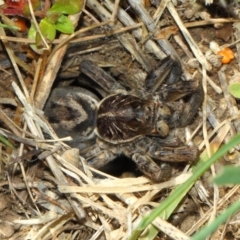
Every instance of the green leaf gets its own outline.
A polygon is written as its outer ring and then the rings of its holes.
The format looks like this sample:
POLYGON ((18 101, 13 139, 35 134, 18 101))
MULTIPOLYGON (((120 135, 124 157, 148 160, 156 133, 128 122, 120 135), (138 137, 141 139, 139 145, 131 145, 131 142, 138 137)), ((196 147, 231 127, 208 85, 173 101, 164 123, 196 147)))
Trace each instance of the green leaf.
POLYGON ((28 39, 34 40, 36 36, 36 30, 34 26, 35 25, 31 25, 31 26, 28 31, 28 39))
POLYGON ((6 138, 1 135, 0 136, 0 141, 2 142, 7 146, 13 149, 14 149, 14 147, 6 138))
POLYGON ((240 184, 240 167, 228 166, 227 166, 223 168, 223 172, 219 175, 214 178, 214 183, 219 184, 217 185, 232 184, 240 184))
POLYGON ((229 85, 228 90, 232 96, 236 98, 240 98, 240 83, 233 83, 229 85))
MULTIPOLYGON (((35 40, 36 40, 36 35, 37 33, 34 25, 31 25, 30 29, 28 31, 28 39, 35 40)), ((34 52, 39 53, 37 54, 41 54, 42 52, 41 50, 37 48, 36 44, 30 44, 30 46, 34 52)))
POLYGON ((55 2, 49 10, 48 12, 51 13, 58 12, 56 13, 67 14, 75 14, 79 12, 80 12, 83 6, 84 1, 82 0, 59 0, 55 2))
POLYGON ((52 12, 47 12, 46 15, 47 20, 51 23, 55 24, 56 23, 58 19, 62 14, 60 13, 54 12, 56 13, 52 12))
POLYGON ((155 239, 157 234, 158 234, 159 230, 153 225, 149 225, 148 228, 145 229, 143 234, 140 235, 142 236, 139 236, 138 240, 148 240, 155 239))
POLYGON ((54 13, 69 14, 74 14, 78 13, 78 8, 75 6, 67 5, 60 3, 55 3, 50 9, 48 12, 49 14, 54 13))
POLYGON ((56 29, 61 32, 67 34, 72 34, 74 31, 74 27, 72 23, 69 18, 63 15, 61 15, 58 19, 56 23, 55 24, 56 29))
MULTIPOLYGON (((29 5, 27 1, 22 1, 23 3, 23 15, 28 16, 30 15, 29 5)), ((31 0, 31 2, 33 10, 36 10, 41 7, 41 1, 39 0, 31 0)))
MULTIPOLYGON (((47 40, 52 41, 55 39, 56 33, 56 29, 54 24, 47 20, 49 19, 45 18, 41 20, 39 25, 40 31, 41 29, 42 34, 47 40)), ((36 39, 36 42, 38 46, 39 40, 40 39, 36 39)), ((38 38, 41 36, 36 36, 36 38, 38 38)))
MULTIPOLYGON (((52 41, 55 39, 56 33, 56 29, 54 24, 50 22, 49 22, 47 18, 43 18, 45 19, 42 19, 39 25, 40 30, 41 30, 43 37, 47 39, 48 41, 52 41)), ((42 49, 44 45, 42 41, 42 39, 40 35, 37 31, 34 25, 32 24, 28 32, 28 38, 32 40, 35 40, 35 44, 30 44, 30 46, 33 50, 34 51, 39 54, 42 54, 42 49)))

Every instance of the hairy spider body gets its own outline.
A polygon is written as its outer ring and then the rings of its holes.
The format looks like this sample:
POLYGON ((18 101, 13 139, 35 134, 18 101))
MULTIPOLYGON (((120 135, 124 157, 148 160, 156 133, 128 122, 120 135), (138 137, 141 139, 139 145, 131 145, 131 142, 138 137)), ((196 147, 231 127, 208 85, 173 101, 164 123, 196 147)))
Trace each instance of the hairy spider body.
POLYGON ((195 81, 183 81, 179 78, 182 73, 180 65, 178 62, 170 57, 165 57, 148 75, 145 81, 145 87, 141 89, 140 94, 136 91, 127 92, 117 81, 100 68, 94 65, 91 61, 85 60, 81 63, 80 70, 96 82, 103 96, 101 101, 92 93, 79 87, 58 88, 54 89, 45 107, 45 113, 56 132, 61 137, 68 135, 72 136, 74 140, 70 145, 82 149, 81 154, 87 161, 91 165, 96 168, 100 168, 120 154, 124 154, 132 159, 137 165, 140 171, 151 178, 158 181, 165 179, 169 176, 169 170, 168 165, 164 165, 165 169, 161 169, 153 160, 159 160, 167 162, 192 161, 196 159, 198 155, 198 151, 196 147, 189 147, 184 145, 179 141, 175 139, 168 139, 169 131, 174 128, 186 126, 192 121, 198 110, 202 101, 202 91, 200 86, 195 81), (178 100, 190 94, 188 103, 184 103, 178 100))
POLYGON ((142 99, 133 95, 120 93, 112 95, 103 99, 100 104, 98 110, 96 131, 97 135, 105 141, 114 144, 127 142, 132 141, 137 138, 144 135, 148 135, 157 134, 164 138, 168 134, 169 130, 168 125, 164 122, 164 118, 170 117, 170 110, 165 108, 165 112, 161 115, 163 106, 160 102, 149 100, 142 99))

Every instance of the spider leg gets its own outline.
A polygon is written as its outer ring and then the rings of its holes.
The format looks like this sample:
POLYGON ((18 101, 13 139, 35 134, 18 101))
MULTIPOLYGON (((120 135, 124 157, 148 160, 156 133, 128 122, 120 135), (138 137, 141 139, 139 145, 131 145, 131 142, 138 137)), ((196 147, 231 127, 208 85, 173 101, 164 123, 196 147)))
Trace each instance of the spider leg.
POLYGON ((89 147, 85 149, 80 152, 81 156, 84 157, 88 164, 93 167, 97 169, 98 169, 104 166, 108 163, 115 159, 119 154, 120 156, 120 149, 119 149, 116 147, 110 148, 112 147, 108 147, 100 140, 99 139, 96 143, 89 147))
MULTIPOLYGON (((203 98, 203 92, 202 87, 200 84, 197 89, 194 91, 192 93, 188 98, 188 100, 184 103, 179 101, 171 102, 166 103, 166 104, 169 108, 173 110, 172 113, 173 111, 171 118, 168 123, 170 127, 170 128, 179 127, 184 127, 190 124, 193 120, 202 104, 203 98)), ((188 92, 187 87, 186 85, 186 90, 181 94, 184 94, 188 92)), ((185 84, 189 82, 184 82, 184 86, 185 84)), ((193 83, 192 82, 191 80, 189 84, 193 83)))
POLYGON ((154 159, 166 162, 177 162, 194 161, 198 158, 199 154, 198 148, 193 146, 192 147, 183 145, 177 147, 159 146, 159 142, 158 144, 157 141, 153 141, 152 139, 152 143, 151 141, 150 146, 147 151, 148 155, 154 159))
POLYGON ((180 79, 180 77, 182 74, 181 64, 176 60, 169 56, 167 56, 167 57, 161 60, 148 74, 145 81, 145 88, 147 92, 152 93, 156 92, 159 88, 164 82, 168 85, 168 84, 172 84, 180 79))
MULTIPOLYGON (((129 157, 136 163, 139 170, 145 175, 156 181, 162 181, 169 178, 171 174, 171 167, 167 164, 162 164, 162 166, 161 167, 154 162, 147 154, 145 154, 138 152, 136 152, 132 154, 124 154, 129 157)), ((82 151, 81 152, 81 156, 85 158, 86 162, 91 166, 97 169, 104 167, 105 165, 113 160, 118 156, 121 151, 120 152, 116 149, 119 147, 113 147, 113 151, 108 150, 111 148, 104 149, 102 148, 96 143, 96 144, 82 151)))
POLYGON ((162 97, 160 98, 166 102, 172 102, 180 99, 186 96, 194 93, 200 90, 197 89, 200 88, 199 83, 196 81, 178 81, 178 82, 171 84, 162 86, 158 94, 162 97))
POLYGON ((179 141, 174 141, 172 144, 172 141, 169 142, 169 145, 165 144, 165 145, 161 144, 157 138, 151 138, 147 137, 136 143, 136 147, 141 150, 141 151, 146 153, 153 159, 154 159, 166 162, 177 162, 194 161, 196 160, 199 154, 198 148, 193 146, 194 147, 191 147, 184 145, 179 141), (173 145, 174 142, 175 145, 173 145))
POLYGON ((168 179, 171 175, 171 167, 167 164, 162 164, 162 166, 161 167, 154 162, 151 157, 150 157, 146 154, 139 153, 135 153, 132 155, 132 159, 137 165, 139 170, 151 179, 152 179, 159 182, 168 179))
POLYGON ((186 103, 183 111, 181 116, 180 125, 178 126, 183 127, 184 127, 190 124, 196 115, 199 110, 200 106, 201 107, 203 100, 203 93, 202 86, 199 86, 199 87, 196 92, 192 94, 190 100, 186 103))
POLYGON ((180 145, 180 141, 170 141, 169 144, 171 146, 167 146, 167 142, 163 147, 160 140, 160 143, 157 138, 147 138, 143 138, 134 144, 125 148, 124 154, 131 158, 137 165, 140 171, 151 178, 157 181, 161 181, 167 179, 171 174, 171 168, 166 162, 174 162, 193 161, 197 159, 199 152, 196 147, 191 147, 180 145), (165 162, 165 164, 161 167, 156 163, 152 160, 157 160, 165 162))
POLYGON ((192 161, 196 160, 199 154, 197 147, 194 147, 183 146, 176 148, 162 147, 158 147, 158 149, 156 151, 154 148, 150 148, 149 152, 148 153, 152 158, 163 161, 170 162, 179 162, 192 161))
POLYGON ((169 56, 167 56, 151 71, 149 73, 145 81, 145 88, 147 92, 152 93, 156 92, 160 97, 163 102, 173 110, 173 113, 168 123, 170 128, 175 127, 182 127, 186 126, 191 123, 191 122, 198 111, 202 103, 203 97, 203 92, 201 84, 196 81, 182 81, 180 78, 182 74, 181 64, 176 60, 169 56), (180 99, 190 95, 188 102, 184 104, 184 105, 178 102, 173 102, 180 99))
POLYGON ((107 96, 110 93, 112 93, 119 89, 125 90, 118 82, 102 69, 89 60, 83 60, 80 65, 80 71, 82 72, 93 80, 105 91, 107 96))

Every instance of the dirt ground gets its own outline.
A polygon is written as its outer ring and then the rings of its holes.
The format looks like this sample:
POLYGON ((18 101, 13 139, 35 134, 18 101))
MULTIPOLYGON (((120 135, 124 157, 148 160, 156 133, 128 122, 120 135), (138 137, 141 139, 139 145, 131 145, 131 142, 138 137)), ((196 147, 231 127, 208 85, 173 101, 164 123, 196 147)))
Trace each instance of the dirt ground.
MULTIPOLYGON (((52 50, 45 54, 39 55, 33 52, 25 41, 26 33, 14 33, 6 31, 7 37, 2 42, 0 54, 0 133, 14 145, 14 149, 0 142, 0 239, 128 239, 131 230, 145 213, 156 207, 167 198, 175 186, 182 183, 193 163, 172 163, 172 179, 180 179, 175 182, 158 183, 142 175, 131 159, 121 156, 100 171, 88 166, 77 149, 73 149, 56 138, 42 111, 51 91, 58 86, 79 86, 84 87, 102 97, 84 75, 80 73, 79 66, 84 59, 89 59, 106 71, 128 90, 141 88, 147 75, 166 54, 181 60, 183 71, 182 79, 187 80, 192 79, 203 85, 205 99, 201 108, 191 124, 185 128, 171 129, 170 138, 178 137, 183 143, 198 147, 201 154, 207 151, 206 146, 212 153, 229 140, 240 131, 238 106, 240 102, 228 93, 229 82, 233 79, 239 78, 240 58, 240 43, 236 42, 240 35, 240 22, 239 3, 235 1, 226 2, 215 2, 207 6, 203 2, 177 1, 171 3, 155 1, 143 1, 145 6, 123 1, 119 4, 107 0, 99 1, 86 0, 86 5, 80 16, 76 16, 72 20, 77 22, 76 29, 81 31, 74 38, 67 41, 59 51, 53 51, 59 42, 53 44, 52 50), (220 50, 226 47, 231 48, 235 57, 227 64, 222 63, 222 58, 217 54, 213 45, 218 45, 220 50), (13 50, 14 57, 9 57, 9 49, 13 50), (107 22, 110 18, 115 20, 111 23, 107 22), (119 10, 115 14, 112 8, 119 10), (21 41, 15 42, 18 37, 21 41)), ((239 150, 237 146, 220 160, 198 180, 167 221, 184 235, 169 235, 167 226, 159 227, 157 235, 150 239, 186 239, 234 202, 239 199, 239 186, 214 187, 211 181, 212 177, 220 172, 225 165, 239 165, 239 150)), ((240 239, 238 213, 217 230, 209 239, 240 239)))

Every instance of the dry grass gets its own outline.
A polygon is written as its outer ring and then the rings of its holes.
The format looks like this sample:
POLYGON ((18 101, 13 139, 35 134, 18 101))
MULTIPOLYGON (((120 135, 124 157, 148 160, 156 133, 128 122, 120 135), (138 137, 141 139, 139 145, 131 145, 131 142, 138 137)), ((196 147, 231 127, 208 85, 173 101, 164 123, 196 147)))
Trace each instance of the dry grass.
MULTIPOLYGON (((214 67, 212 59, 219 64, 220 59, 214 58, 214 53, 206 54, 209 50, 204 41, 196 42, 192 35, 191 28, 228 22, 234 26, 234 34, 232 42, 239 36, 239 23, 231 19, 215 19, 211 18, 198 21, 193 15, 191 23, 186 22, 187 18, 183 15, 179 16, 179 12, 184 13, 187 3, 181 8, 166 0, 161 2, 158 8, 151 8, 151 16, 147 9, 137 1, 130 1, 131 11, 137 13, 138 18, 132 19, 127 10, 121 9, 117 0, 114 5, 110 0, 104 0, 102 4, 94 0, 86 0, 86 7, 81 14, 83 21, 91 21, 92 25, 81 29, 71 36, 62 35, 58 40, 54 41, 54 48, 50 51, 45 51, 35 63, 36 68, 33 72, 28 66, 23 67, 30 77, 31 84, 24 78, 19 67, 19 61, 10 47, 10 43, 16 41, 28 44, 30 40, 5 36, 4 30, 0 28, 2 41, 14 68, 18 81, 11 83, 16 97, 3 100, 0 96, 0 103, 4 106, 0 110, 0 118, 7 128, 0 128, 0 134, 11 140, 17 148, 13 150, 0 144, 1 173, 2 172, 0 196, 0 233, 4 239, 110 239, 127 239, 143 215, 159 204, 159 197, 163 189, 170 190, 185 181, 191 174, 189 170, 166 182, 160 183, 155 183, 144 177, 117 178, 98 171, 88 166, 76 149, 71 149, 61 141, 71 138, 59 139, 54 132, 44 117, 42 109, 47 99, 69 45, 80 41, 86 44, 91 40, 98 40, 109 37, 115 37, 129 53, 133 61, 137 61, 143 70, 149 71, 151 67, 150 63, 144 59, 146 55, 162 60, 166 53, 179 58, 178 51, 184 56, 184 74, 187 78, 191 78, 198 74, 201 78, 204 91, 204 100, 201 113, 196 126, 196 131, 186 130, 186 138, 188 142, 194 141, 199 144, 199 149, 209 155, 216 151, 219 146, 240 131, 239 126, 239 112, 236 100, 231 97, 227 91, 227 86, 230 76, 237 72, 240 65, 240 44, 236 43, 233 47, 236 57, 235 62, 228 66, 214 67), (175 29, 170 28, 168 32, 161 32, 157 22, 168 12, 175 29), (4 112, 5 103, 16 106, 15 114, 20 113, 22 119, 17 121, 4 112), (178 47, 177 52, 168 39, 162 39, 163 33, 178 47), (87 35, 95 29, 102 29, 101 34, 87 35), (191 66, 192 72, 187 71, 192 60, 196 64, 191 66), (36 161, 27 162, 34 156, 38 156, 36 161), (46 140, 44 133, 48 134, 52 140, 46 140), (104 179, 96 178, 95 172, 104 179)), ((198 182, 198 194, 192 197, 199 208, 194 224, 184 234, 180 229, 176 229, 178 234, 186 238, 208 221, 212 220, 225 205, 237 198, 238 186, 231 189, 219 189, 215 186, 207 190, 198 182), (200 201, 204 202, 205 206, 201 205, 200 201)), ((226 232, 230 232, 237 237, 236 223, 232 224, 230 220, 220 233, 210 239, 220 239, 226 232)), ((174 228, 169 223, 165 223, 160 219, 155 219, 157 228, 168 230, 174 228)), ((83 56, 101 50, 101 46, 91 48, 87 45, 87 50, 78 52, 83 56)), ((239 155, 238 148, 232 150, 227 159, 234 158, 234 163, 238 163, 239 155)), ((80 15, 71 16, 72 21, 77 25, 80 15)), ((211 174, 215 175, 218 170, 218 165, 211 168, 211 174)))

